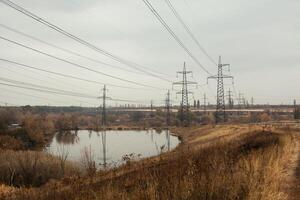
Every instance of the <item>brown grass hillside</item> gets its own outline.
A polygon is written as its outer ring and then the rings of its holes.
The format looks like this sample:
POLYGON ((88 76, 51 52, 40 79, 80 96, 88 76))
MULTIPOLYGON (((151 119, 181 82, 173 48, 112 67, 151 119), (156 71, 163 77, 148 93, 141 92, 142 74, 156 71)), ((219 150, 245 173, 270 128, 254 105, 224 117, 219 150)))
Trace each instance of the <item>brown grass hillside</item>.
POLYGON ((132 199, 185 199, 190 200, 197 199, 264 199, 277 200, 288 199, 288 195, 281 190, 284 178, 283 174, 284 164, 291 154, 294 144, 292 135, 287 131, 244 126, 245 127, 232 126, 230 127, 211 127, 184 129, 175 131, 182 136, 183 144, 173 152, 162 155, 156 158, 144 160, 140 162, 131 162, 121 168, 103 172, 98 172, 92 176, 67 178, 60 181, 52 181, 39 188, 4 188, 3 190, 14 195, 6 195, 6 199, 132 199))

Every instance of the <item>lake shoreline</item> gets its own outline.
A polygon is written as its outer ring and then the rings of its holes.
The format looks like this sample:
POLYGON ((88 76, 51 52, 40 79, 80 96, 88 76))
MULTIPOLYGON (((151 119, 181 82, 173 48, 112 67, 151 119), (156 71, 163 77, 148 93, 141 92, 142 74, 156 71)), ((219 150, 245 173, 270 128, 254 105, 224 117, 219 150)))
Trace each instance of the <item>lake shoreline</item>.
POLYGON ((97 166, 110 164, 117 167, 125 163, 127 159, 138 161, 147 158, 158 156, 162 153, 165 153, 174 150, 181 143, 181 139, 178 135, 166 130, 161 130, 149 129, 147 130, 110 130, 104 131, 80 130, 76 130, 64 132, 57 132, 53 137, 49 144, 45 147, 45 151, 54 156, 59 156, 60 150, 63 149, 68 151, 69 155, 68 161, 79 162, 82 158, 82 153, 85 149, 90 151, 97 166))

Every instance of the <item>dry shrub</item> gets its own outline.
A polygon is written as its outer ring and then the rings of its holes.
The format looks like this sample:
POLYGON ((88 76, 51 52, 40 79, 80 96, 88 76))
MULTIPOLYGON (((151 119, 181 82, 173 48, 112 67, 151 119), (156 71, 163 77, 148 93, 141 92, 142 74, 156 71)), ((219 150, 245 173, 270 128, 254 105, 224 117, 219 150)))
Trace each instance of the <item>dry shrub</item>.
POLYGON ((89 148, 87 147, 84 148, 81 153, 81 162, 86 172, 89 176, 93 176, 96 172, 97 170, 96 165, 92 154, 91 145, 89 148))
POLYGON ((80 170, 71 163, 66 162, 63 169, 61 166, 61 161, 57 158, 53 156, 46 153, 41 152, 27 151, 12 151, 9 150, 5 151, 0 151, 0 182, 5 184, 19 187, 24 186, 40 186, 46 183, 51 179, 59 179, 65 176, 79 175, 80 170))
POLYGON ((1 136, 0 134, 0 149, 18 150, 25 148, 24 147, 24 146, 23 142, 8 135, 5 135, 1 136))
POLYGON ((32 142, 36 145, 40 144, 40 145, 44 144, 44 136, 43 123, 42 118, 41 118, 38 116, 26 116, 26 117, 23 122, 25 131, 29 137, 32 142))

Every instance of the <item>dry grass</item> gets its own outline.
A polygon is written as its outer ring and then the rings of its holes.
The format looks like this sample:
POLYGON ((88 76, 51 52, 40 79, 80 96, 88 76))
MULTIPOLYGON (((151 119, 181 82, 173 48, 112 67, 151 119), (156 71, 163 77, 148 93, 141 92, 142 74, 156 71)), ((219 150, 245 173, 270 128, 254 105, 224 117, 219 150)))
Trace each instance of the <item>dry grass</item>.
POLYGON ((80 169, 68 162, 65 162, 63 166, 61 160, 58 158, 42 152, 26 151, 13 151, 7 150, 5 151, 0 151, 0 183, 18 187, 40 186, 46 183, 51 179, 59 179, 65 176, 77 175, 80 173, 80 169))
POLYGON ((128 199, 132 200, 147 199, 151 200, 158 199, 170 200, 183 199, 190 200, 207 199, 205 200, 240 199, 255 200, 259 199, 270 200, 282 200, 287 199, 286 195, 280 191, 282 179, 283 164, 286 157, 288 157, 291 151, 292 137, 288 134, 278 134, 265 131, 259 132, 256 131, 245 136, 241 139, 230 142, 218 142, 209 146, 195 150, 182 148, 166 158, 162 155, 158 161, 153 161, 153 163, 142 162, 136 165, 129 165, 118 169, 103 173, 99 173, 92 177, 84 178, 71 178, 49 184, 37 189, 20 189, 14 192, 15 196, 7 199, 105 199, 109 200, 116 199, 128 199))

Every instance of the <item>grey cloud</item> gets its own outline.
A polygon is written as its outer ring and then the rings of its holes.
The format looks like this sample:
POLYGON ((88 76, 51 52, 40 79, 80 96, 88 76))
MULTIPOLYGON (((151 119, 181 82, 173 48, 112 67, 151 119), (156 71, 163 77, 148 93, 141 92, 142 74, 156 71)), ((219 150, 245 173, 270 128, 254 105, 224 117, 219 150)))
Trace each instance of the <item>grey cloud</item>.
MULTIPOLYGON (((300 84, 300 80, 294 77, 299 73, 300 27, 298 17, 300 4, 299 0, 228 0, 224 1, 216 0, 180 0, 172 2, 209 54, 217 60, 218 54, 223 56, 224 62, 232 63, 232 73, 235 77, 238 89, 249 96, 253 96, 262 99, 267 95, 272 96, 283 90, 284 96, 295 97, 300 96, 292 89, 292 85, 300 84)), ((205 84, 207 75, 197 66, 158 22, 146 7, 141 0, 86 0, 53 0, 49 1, 33 0, 12 0, 42 17, 90 42, 115 54, 138 63, 167 74, 169 79, 176 81, 175 72, 181 69, 183 61, 187 61, 187 66, 194 71, 194 79, 201 84, 205 84)), ((117 64, 123 67, 127 67, 98 54, 47 28, 1 4, 0 11, 0 23, 13 27, 52 43, 69 48, 112 64, 117 64)), ((21 49, 0 40, 1 47, 0 51, 1 57, 11 58, 29 64, 42 66, 64 73, 74 74, 118 84, 127 84, 74 68, 65 64, 21 49)), ((11 33, 0 28, 0 35, 13 39, 94 68, 129 79, 165 88, 171 88, 171 84, 151 77, 136 75, 110 69, 92 62, 70 55, 11 33)), ((216 68, 199 50, 180 26, 163 1, 150 0, 174 30, 203 65, 213 73, 216 73, 216 68)), ((164 91, 129 91, 112 88, 110 94, 127 98, 145 99, 146 102, 152 98, 158 100, 164 98, 164 91)), ((195 90, 195 98, 201 98, 204 92, 209 93, 210 101, 214 102, 214 84, 210 83, 212 90, 206 88, 195 90)), ((88 89, 92 92, 99 92, 100 88, 91 85, 70 80, 63 80, 88 89)), ((285 98, 281 99, 275 98, 273 103, 290 102, 285 98)), ((0 76, 9 74, 0 68, 0 76)), ((73 89, 77 91, 84 91, 78 87, 73 89)), ((14 103, 22 103, 21 99, 14 103)), ((13 74, 8 75, 13 79, 13 74)))

